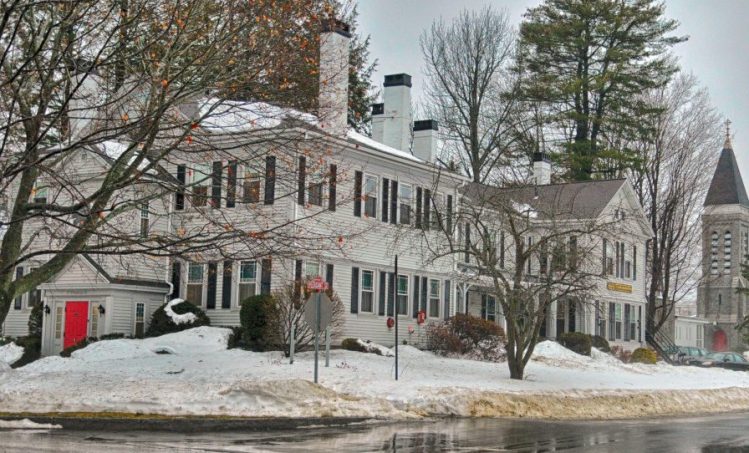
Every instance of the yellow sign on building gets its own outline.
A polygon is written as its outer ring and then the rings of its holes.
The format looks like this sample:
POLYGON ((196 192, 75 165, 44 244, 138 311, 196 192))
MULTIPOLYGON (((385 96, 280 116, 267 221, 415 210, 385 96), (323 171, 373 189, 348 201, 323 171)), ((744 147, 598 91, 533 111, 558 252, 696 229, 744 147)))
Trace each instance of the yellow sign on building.
POLYGON ((632 293, 632 285, 619 283, 608 282, 607 285, 607 289, 611 291, 621 292, 626 293, 632 293))

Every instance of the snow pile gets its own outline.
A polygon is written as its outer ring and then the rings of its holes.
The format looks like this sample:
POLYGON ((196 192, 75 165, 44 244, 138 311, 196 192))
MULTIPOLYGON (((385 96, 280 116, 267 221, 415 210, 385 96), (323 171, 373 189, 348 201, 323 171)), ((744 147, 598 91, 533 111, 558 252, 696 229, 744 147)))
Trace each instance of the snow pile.
POLYGON ((3 364, 11 365, 17 361, 23 356, 24 352, 24 348, 15 344, 11 342, 0 347, 0 363, 3 364))
POLYGON ((366 342, 360 339, 357 339, 357 343, 364 348, 366 352, 388 357, 393 357, 394 353, 391 349, 375 343, 371 342, 366 342))
POLYGON ((184 302, 184 300, 178 298, 170 301, 164 308, 165 314, 171 319, 173 323, 177 325, 186 324, 192 324, 197 320, 197 316, 193 313, 176 314, 171 308, 184 302))
POLYGON ((63 427, 55 424, 46 424, 36 423, 28 419, 22 419, 20 420, 0 420, 0 429, 60 429, 63 427))
MULTIPOLYGON (((281 351, 260 353, 226 348, 230 329, 201 327, 142 341, 121 339, 97 342, 73 353, 71 358, 49 357, 3 375, 0 381, 0 406, 4 412, 121 412, 151 414, 287 417, 375 416, 396 419, 445 415, 468 416, 525 416, 555 418, 616 418, 749 409, 749 373, 718 369, 664 365, 624 364, 596 350, 591 357, 580 356, 553 342, 541 342, 526 369, 526 380, 510 380, 507 364, 443 357, 408 346, 399 346, 399 381, 394 380, 394 357, 337 349, 330 351, 330 367, 324 367, 324 355, 319 367, 320 384, 313 384, 314 353, 298 352, 292 365, 281 351), (156 354, 159 349, 171 354, 156 354)), ((388 348, 368 343, 372 350, 391 352, 388 348)))
POLYGON ((623 364, 619 359, 608 353, 601 351, 593 346, 591 349, 591 358, 595 361, 604 365, 619 366, 623 364))

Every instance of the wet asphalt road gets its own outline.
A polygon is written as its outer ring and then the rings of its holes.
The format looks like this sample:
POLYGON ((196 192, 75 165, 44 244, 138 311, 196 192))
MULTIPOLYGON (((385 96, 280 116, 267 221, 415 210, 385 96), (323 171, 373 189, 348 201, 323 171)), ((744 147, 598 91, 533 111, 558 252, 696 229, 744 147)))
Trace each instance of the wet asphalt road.
POLYGON ((749 452, 749 413, 707 417, 595 422, 550 422, 523 420, 472 419, 450 419, 427 422, 397 423, 362 423, 345 426, 298 426, 294 428, 268 431, 182 432, 96 431, 96 422, 92 422, 90 430, 63 430, 40 431, 0 430, 0 452, 103 452, 108 453, 131 452, 317 452, 355 452, 374 451, 425 452, 456 451, 460 452, 499 451, 545 452, 549 451, 584 452, 749 452))

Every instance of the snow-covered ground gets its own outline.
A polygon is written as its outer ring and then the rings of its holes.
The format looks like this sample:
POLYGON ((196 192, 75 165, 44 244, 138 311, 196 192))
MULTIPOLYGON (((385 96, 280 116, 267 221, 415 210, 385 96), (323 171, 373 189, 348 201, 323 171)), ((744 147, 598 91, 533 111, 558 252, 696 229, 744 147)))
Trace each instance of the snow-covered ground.
POLYGON ((23 355, 24 351, 23 347, 17 345, 13 342, 0 346, 0 370, 7 368, 14 363, 20 359, 23 355))
POLYGON ((550 341, 539 344, 524 381, 510 380, 506 363, 490 363, 440 357, 405 345, 399 349, 401 377, 398 381, 393 380, 394 357, 339 350, 331 351, 330 367, 325 369, 323 356, 320 365, 320 385, 312 384, 313 353, 298 353, 292 366, 280 352, 260 353, 225 349, 230 330, 218 328, 202 327, 146 340, 122 339, 98 342, 73 353, 72 358, 48 357, 16 370, 0 371, 0 412, 106 411, 139 413, 301 417, 312 416, 342 416, 407 418, 438 415, 520 416, 563 418, 610 418, 749 409, 749 373, 664 365, 622 364, 610 356, 595 351, 592 357, 580 356, 550 341))

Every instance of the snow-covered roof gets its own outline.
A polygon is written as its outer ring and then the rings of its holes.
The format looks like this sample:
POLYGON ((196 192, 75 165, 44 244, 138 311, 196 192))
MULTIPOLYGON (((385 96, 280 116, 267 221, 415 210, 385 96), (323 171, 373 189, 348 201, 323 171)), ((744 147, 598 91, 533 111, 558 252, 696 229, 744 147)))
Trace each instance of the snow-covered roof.
MULTIPOLYGON (((116 161, 121 155, 127 151, 131 144, 113 140, 108 140, 98 144, 100 149, 103 153, 103 157, 116 161)), ((138 170, 144 170, 150 163, 146 158, 138 166, 138 170)), ((153 175, 157 174, 153 168, 148 173, 153 175)), ((132 162, 137 156, 133 155, 128 162, 132 162)))
POLYGON ((198 111, 200 118, 200 127, 209 131, 236 133, 278 127, 285 120, 297 120, 313 125, 317 125, 319 121, 315 115, 288 108, 284 108, 263 102, 226 101, 215 98, 209 98, 199 102, 198 111))
POLYGON ((382 152, 388 154, 409 160, 416 162, 424 163, 424 161, 416 157, 407 151, 402 151, 379 142, 354 131, 355 130, 349 130, 347 134, 348 139, 352 141, 366 146, 382 152))

